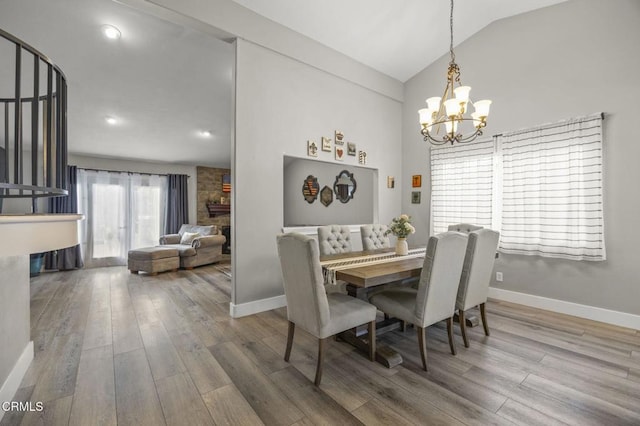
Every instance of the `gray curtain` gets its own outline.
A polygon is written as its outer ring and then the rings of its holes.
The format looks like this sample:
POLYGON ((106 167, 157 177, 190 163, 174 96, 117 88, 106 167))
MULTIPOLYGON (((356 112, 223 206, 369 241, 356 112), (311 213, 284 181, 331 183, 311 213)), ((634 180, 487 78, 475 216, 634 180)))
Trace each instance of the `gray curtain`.
POLYGON ((188 176, 184 175, 168 174, 168 181, 167 213, 166 224, 166 234, 174 234, 178 232, 182 224, 187 224, 189 219, 188 204, 188 176))
MULTIPOLYGON (((54 197, 48 199, 48 213, 78 213, 77 175, 77 166, 67 166, 67 184, 68 196, 54 197)), ((57 250, 46 253, 45 258, 45 269, 70 270, 84 267, 80 244, 72 247, 57 250)))

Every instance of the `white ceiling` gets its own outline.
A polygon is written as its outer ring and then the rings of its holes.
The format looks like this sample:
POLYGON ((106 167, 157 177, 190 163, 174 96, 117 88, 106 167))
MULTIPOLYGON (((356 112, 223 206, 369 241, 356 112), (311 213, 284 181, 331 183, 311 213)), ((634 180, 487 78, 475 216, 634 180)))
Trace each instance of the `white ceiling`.
MULTIPOLYGON (((232 0, 251 10, 338 51, 402 82, 407 80, 449 51, 449 31, 450 2, 446 0, 279 0, 232 0)), ((566 0, 456 0, 454 8, 454 44, 460 43, 492 22, 496 20, 559 3, 566 0)))
MULTIPOLYGON (((47 55, 65 72, 68 82, 69 151, 76 154, 167 162, 228 167, 230 162, 231 109, 233 49, 231 45, 215 38, 142 13, 111 0, 0 0, 0 28, 18 37, 47 55), (100 29, 103 24, 114 24, 122 33, 121 39, 115 42, 103 38, 100 29), (108 115, 120 121, 112 127, 104 121, 108 115), (212 130, 213 138, 203 138, 198 131, 212 130)), ((448 51, 449 37, 449 2, 445 0, 233 0, 257 13, 318 41, 398 80, 404 82, 448 51)), ((454 15, 455 44, 459 43, 495 20, 561 2, 556 0, 457 0, 454 15)), ((0 64, 0 79, 12 70, 12 61, 3 60, 0 64)), ((11 97, 11 91, 0 82, 0 97, 11 97)))
MULTIPOLYGON (((140 13, 126 6, 107 0, 0 0, 0 27, 49 56, 66 74, 68 85, 69 152, 97 156, 228 167, 230 162, 231 107, 233 50, 231 45, 207 35, 140 13), (121 29, 121 40, 111 41, 102 36, 101 26, 105 24, 111 24, 121 29), (105 116, 113 116, 119 121, 116 126, 107 125, 105 116), (206 139, 198 133, 203 130, 211 130, 214 136, 206 139)), ((0 97, 12 97, 12 88, 7 94, 6 85, 0 84, 0 97)), ((14 66, 12 56, 4 56, 2 68, 14 66)))

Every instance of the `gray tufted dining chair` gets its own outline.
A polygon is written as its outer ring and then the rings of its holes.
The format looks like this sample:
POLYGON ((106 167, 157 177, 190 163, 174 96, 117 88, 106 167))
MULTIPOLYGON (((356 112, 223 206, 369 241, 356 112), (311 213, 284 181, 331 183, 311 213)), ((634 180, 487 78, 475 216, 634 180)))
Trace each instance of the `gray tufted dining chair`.
POLYGON ((452 323, 455 310, 456 297, 467 243, 467 236, 458 232, 445 232, 429 238, 423 266, 417 291, 410 289, 400 288, 380 291, 370 296, 369 301, 384 313, 415 325, 418 335, 418 342, 424 371, 427 371, 425 331, 428 326, 446 319, 448 336, 451 353, 456 354, 453 338, 452 323))
POLYGON ((465 233, 467 234, 471 232, 479 229, 483 229, 483 227, 481 226, 465 223, 460 223, 458 224, 449 225, 448 227, 448 231, 453 231, 465 233))
POLYGON ((488 295, 489 285, 493 271, 495 256, 499 240, 499 232, 488 229, 479 229, 469 233, 467 246, 458 291, 456 306, 458 310, 460 327, 465 347, 470 347, 466 333, 465 311, 479 305, 485 335, 489 336, 490 334, 486 318, 485 305, 488 295))
POLYGON ((323 359, 325 347, 331 336, 364 324, 368 324, 368 338, 369 360, 375 361, 375 330, 376 308, 365 301, 339 293, 326 294, 324 288, 324 280, 320 263, 317 242, 311 237, 297 233, 277 235, 277 245, 282 271, 287 308, 287 316, 289 322, 287 344, 284 358, 288 363, 296 325, 319 339, 318 355, 315 382, 315 386, 321 383, 323 359))
POLYGON ((381 224, 371 224, 369 225, 364 225, 360 227, 363 250, 372 250, 391 247, 390 240, 386 233, 388 229, 387 225, 381 224))
POLYGON ((320 252, 322 256, 334 254, 347 253, 352 251, 351 238, 351 233, 348 226, 334 225, 329 225, 327 226, 321 226, 317 228, 318 240, 320 252))

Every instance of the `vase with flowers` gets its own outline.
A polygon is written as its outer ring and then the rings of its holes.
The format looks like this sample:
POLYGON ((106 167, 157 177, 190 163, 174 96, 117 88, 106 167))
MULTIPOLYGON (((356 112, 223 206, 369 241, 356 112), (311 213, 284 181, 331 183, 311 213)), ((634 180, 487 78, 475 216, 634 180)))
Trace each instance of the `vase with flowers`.
POLYGON ((384 233, 387 235, 391 233, 397 237, 396 248, 396 255, 408 255, 408 245, 406 239, 408 235, 415 233, 415 229, 411 222, 410 216, 403 214, 398 217, 393 218, 388 230, 384 233))

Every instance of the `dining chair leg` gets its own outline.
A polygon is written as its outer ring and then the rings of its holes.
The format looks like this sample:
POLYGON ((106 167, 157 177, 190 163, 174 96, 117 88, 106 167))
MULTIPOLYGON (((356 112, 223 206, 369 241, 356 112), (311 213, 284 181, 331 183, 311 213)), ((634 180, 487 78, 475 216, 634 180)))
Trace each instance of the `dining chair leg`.
POLYGON ((321 381, 322 375, 322 371, 324 354, 326 345, 328 338, 319 339, 317 367, 316 370, 315 380, 314 382, 316 386, 319 386, 321 381))
POLYGON ((288 333, 286 349, 284 359, 287 362, 289 362, 290 355, 292 347, 293 340, 295 329, 295 323, 289 321, 288 325, 288 333))
POLYGON ((418 336, 418 343, 420 348, 420 352, 424 371, 428 371, 427 368, 426 360, 427 356, 426 351, 426 339, 425 334, 426 328, 422 327, 420 327, 416 325, 416 329, 418 336))
POLYGON ((375 320, 368 323, 369 350, 369 358, 371 362, 375 361, 376 345, 376 324, 375 320))
POLYGON ((403 320, 401 322, 401 330, 402 332, 406 332, 407 328, 407 322, 403 320))
POLYGON ((446 319, 446 321, 448 337, 450 348, 452 355, 456 355, 456 351, 453 338, 453 317, 450 317, 446 319))
POLYGON ((466 332, 466 322, 464 310, 460 309, 458 311, 458 315, 461 332, 463 339, 464 345, 467 349, 469 346, 469 344, 466 332))
POLYGON ((481 317, 485 334, 487 336, 491 335, 490 334, 487 322, 486 316, 485 303, 482 303, 478 306, 480 306, 481 317))

